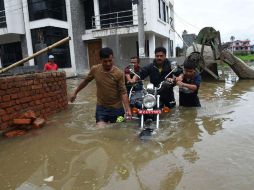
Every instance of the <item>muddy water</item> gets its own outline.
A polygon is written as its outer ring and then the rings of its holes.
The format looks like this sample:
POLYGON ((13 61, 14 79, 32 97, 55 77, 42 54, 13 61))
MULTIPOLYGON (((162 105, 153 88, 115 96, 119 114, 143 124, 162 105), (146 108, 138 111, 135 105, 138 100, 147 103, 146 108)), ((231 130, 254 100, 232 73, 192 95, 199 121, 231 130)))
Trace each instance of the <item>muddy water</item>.
MULTIPOLYGON (((137 138, 138 130, 136 121, 120 124, 112 125, 105 129, 98 130, 94 128, 95 94, 94 82, 80 93, 76 103, 69 105, 69 109, 50 118, 45 128, 35 131, 24 137, 12 139, 0 139, 0 189, 37 190, 86 190, 95 189, 112 190, 116 189, 127 190, 150 190, 169 190, 173 189, 180 190, 184 189, 197 190, 224 190, 233 189, 249 190, 254 188, 254 116, 253 112, 254 98, 254 81, 240 81, 235 83, 233 79, 226 82, 203 82, 199 94, 203 108, 197 109, 177 108, 162 118, 161 127, 151 140, 143 142, 137 138)), ((68 80, 69 92, 78 84, 79 80, 68 80)))

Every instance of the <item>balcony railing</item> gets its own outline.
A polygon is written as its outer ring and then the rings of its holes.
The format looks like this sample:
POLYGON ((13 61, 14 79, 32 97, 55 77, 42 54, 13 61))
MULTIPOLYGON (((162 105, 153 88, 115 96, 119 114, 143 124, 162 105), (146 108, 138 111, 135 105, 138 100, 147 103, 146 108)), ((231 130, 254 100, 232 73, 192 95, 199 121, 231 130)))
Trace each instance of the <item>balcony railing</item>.
POLYGON ((4 28, 7 27, 6 19, 5 10, 1 10, 3 11, 0 11, 0 28, 4 28))
POLYGON ((129 10, 125 11, 113 12, 111 13, 103 14, 92 17, 92 28, 95 29, 103 29, 114 28, 130 26, 137 25, 138 21, 138 14, 136 10, 129 10))

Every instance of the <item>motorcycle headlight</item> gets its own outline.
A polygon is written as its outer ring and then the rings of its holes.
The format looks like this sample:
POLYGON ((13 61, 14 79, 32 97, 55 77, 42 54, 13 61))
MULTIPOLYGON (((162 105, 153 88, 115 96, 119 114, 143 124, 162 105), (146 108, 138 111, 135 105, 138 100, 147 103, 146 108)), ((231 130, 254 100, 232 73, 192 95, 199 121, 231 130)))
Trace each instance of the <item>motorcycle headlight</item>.
POLYGON ((149 94, 147 94, 143 99, 143 103, 145 108, 149 109, 153 108, 156 104, 156 99, 153 95, 149 94))

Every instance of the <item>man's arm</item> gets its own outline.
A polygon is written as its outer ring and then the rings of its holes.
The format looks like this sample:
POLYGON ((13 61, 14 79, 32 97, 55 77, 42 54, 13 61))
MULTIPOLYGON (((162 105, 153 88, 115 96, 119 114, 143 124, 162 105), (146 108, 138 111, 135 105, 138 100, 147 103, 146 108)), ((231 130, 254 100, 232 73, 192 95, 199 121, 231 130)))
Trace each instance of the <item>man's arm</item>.
POLYGON ((125 113, 127 117, 131 117, 131 110, 129 104, 129 100, 126 89, 124 82, 124 79, 123 74, 118 80, 118 88, 119 92, 121 95, 122 102, 124 106, 125 110, 125 113))
POLYGON ((179 87, 185 87, 189 89, 189 90, 196 91, 198 88, 196 84, 191 84, 183 83, 182 81, 178 81, 177 84, 179 87))
POLYGON ((150 75, 150 69, 151 65, 150 64, 148 65, 144 66, 146 67, 141 68, 140 73, 140 78, 136 75, 134 75, 134 77, 132 79, 133 82, 136 82, 138 80, 143 80, 150 75))
POLYGON ((197 75, 194 80, 194 84, 191 84, 183 83, 181 79, 181 81, 177 81, 177 85, 181 87, 185 87, 193 91, 197 91, 199 87, 201 82, 201 78, 200 75, 197 75))
POLYGON ((131 110, 129 104, 129 99, 127 93, 123 94, 122 95, 122 101, 124 105, 125 111, 126 116, 131 118, 132 116, 131 110))
POLYGON ((130 76, 130 74, 125 74, 125 76, 127 80, 127 82, 132 82, 132 80, 130 76))
POLYGON ((93 68, 92 68, 89 73, 88 75, 79 85, 71 96, 70 98, 70 102, 74 102, 76 98, 76 97, 79 92, 80 91, 88 85, 88 83, 94 79, 93 72, 93 68))
POLYGON ((72 95, 70 99, 70 102, 74 102, 79 91, 80 91, 84 88, 86 87, 89 82, 85 80, 83 80, 76 89, 72 95))

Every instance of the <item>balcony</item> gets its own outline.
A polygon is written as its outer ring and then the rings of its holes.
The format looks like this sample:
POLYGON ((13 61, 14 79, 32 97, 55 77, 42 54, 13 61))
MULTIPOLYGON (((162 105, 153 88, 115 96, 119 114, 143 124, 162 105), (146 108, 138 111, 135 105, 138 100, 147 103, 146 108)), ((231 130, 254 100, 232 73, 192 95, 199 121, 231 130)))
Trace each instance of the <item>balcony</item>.
POLYGON ((92 17, 92 34, 94 38, 105 36, 108 36, 118 34, 125 34, 137 32, 138 20, 138 14, 136 9, 132 10, 130 10, 115 12, 110 13, 106 14, 97 15, 92 17))
POLYGON ((6 28, 7 26, 6 19, 5 10, 1 10, 3 11, 0 11, 0 28, 6 28))
POLYGON ((115 28, 126 26, 124 27, 133 26, 134 24, 134 20, 135 18, 137 22, 137 14, 135 15, 132 13, 135 11, 131 10, 126 10, 128 11, 112 12, 114 13, 103 14, 95 16, 93 16, 92 21, 92 25, 93 29, 98 29, 98 28, 102 29, 115 28), (133 17, 136 16, 136 18, 133 17))

